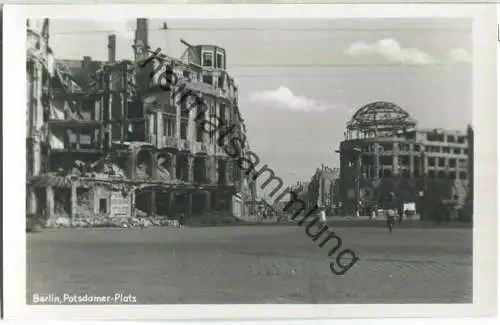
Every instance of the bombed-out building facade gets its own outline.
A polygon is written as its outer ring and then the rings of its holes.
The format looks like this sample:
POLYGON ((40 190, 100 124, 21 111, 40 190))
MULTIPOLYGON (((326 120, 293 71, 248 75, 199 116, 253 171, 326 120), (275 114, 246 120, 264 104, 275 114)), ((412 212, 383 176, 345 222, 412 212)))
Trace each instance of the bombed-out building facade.
POLYGON ((49 46, 49 20, 28 20, 27 27, 28 46, 27 51, 27 213, 45 215, 48 221, 63 217, 76 226, 81 218, 92 216, 117 219, 140 215, 156 216, 195 215, 218 211, 241 215, 248 213, 244 203, 255 199, 255 190, 237 160, 226 153, 222 146, 230 140, 226 130, 216 130, 227 134, 217 137, 200 122, 216 118, 231 127, 232 134, 244 140, 242 151, 248 150, 245 126, 238 107, 238 88, 226 69, 226 51, 216 45, 192 45, 183 41, 187 49, 179 59, 150 49, 148 39, 148 19, 138 19, 134 46, 135 60, 116 60, 116 39, 114 35, 108 35, 108 61, 96 61, 89 57, 78 60, 63 60, 49 46), (194 104, 201 101, 204 107, 194 104))
POLYGON ((421 207, 432 200, 455 200, 458 206, 464 207, 471 191, 471 167, 470 136, 466 130, 458 131, 439 129, 423 129, 417 127, 417 122, 404 110, 393 103, 383 102, 374 102, 360 108, 347 123, 345 134, 345 140, 341 142, 338 152, 340 156, 340 204, 344 214, 363 213, 363 208, 376 201, 383 191, 394 191, 403 202, 414 202, 421 207))

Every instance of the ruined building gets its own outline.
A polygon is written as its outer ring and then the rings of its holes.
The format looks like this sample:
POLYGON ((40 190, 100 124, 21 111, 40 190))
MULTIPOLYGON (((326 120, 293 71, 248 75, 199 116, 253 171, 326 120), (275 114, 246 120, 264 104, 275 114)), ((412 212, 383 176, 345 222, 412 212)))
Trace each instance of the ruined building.
POLYGON ((437 129, 428 130, 417 128, 417 123, 406 111, 394 104, 386 102, 374 102, 359 109, 347 124, 344 141, 340 142, 340 190, 344 213, 353 214, 365 201, 376 201, 377 197, 382 189, 395 191, 403 201, 422 203, 424 197, 442 195, 442 200, 457 196, 462 205, 469 190, 468 184, 470 175, 468 136, 466 132, 437 129))
MULTIPOLYGON (((28 213, 44 215, 49 221, 63 216, 71 224, 78 224, 78 219, 92 216, 110 219, 128 218, 137 214, 155 216, 199 215, 211 212, 245 214, 244 201, 253 199, 255 194, 236 160, 229 157, 217 142, 217 138, 202 129, 195 119, 201 113, 193 102, 192 96, 180 100, 179 87, 203 99, 208 111, 200 118, 209 120, 209 113, 230 125, 234 125, 234 133, 244 139, 246 130, 238 105, 238 88, 226 70, 226 51, 216 45, 188 45, 184 55, 179 59, 161 53, 161 60, 151 60, 149 64, 143 65, 152 52, 148 44, 148 19, 137 19, 134 60, 115 60, 115 35, 108 35, 109 58, 106 62, 96 61, 89 57, 78 60, 61 60, 49 47, 49 20, 28 20, 27 79, 28 94, 27 105, 27 201, 28 213), (168 68, 176 76, 177 83, 167 91, 159 84, 164 81, 157 76, 168 68)), ((243 150, 249 150, 246 140, 243 150)))

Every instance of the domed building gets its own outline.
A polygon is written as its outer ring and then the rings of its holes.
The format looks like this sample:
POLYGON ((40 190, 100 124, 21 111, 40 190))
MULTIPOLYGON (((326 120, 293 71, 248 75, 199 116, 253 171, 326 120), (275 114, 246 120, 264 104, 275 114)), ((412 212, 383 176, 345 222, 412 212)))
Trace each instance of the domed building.
MULTIPOLYGON (((338 152, 340 156, 340 198, 343 214, 355 214, 358 210, 362 215, 364 207, 376 202, 383 189, 395 191, 404 202, 417 202, 427 192, 426 187, 431 183, 460 183, 465 188, 468 177, 467 172, 468 148, 466 132, 437 129, 417 129, 417 122, 402 108, 393 103, 378 101, 366 105, 358 109, 346 125, 345 140, 341 142, 338 152)), ((454 189, 458 196, 466 196, 460 190, 454 189)))

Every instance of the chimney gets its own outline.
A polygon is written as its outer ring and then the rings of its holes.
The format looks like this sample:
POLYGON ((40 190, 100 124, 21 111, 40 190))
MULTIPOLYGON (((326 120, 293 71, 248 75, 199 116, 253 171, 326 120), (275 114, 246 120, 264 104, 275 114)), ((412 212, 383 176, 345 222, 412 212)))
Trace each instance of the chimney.
POLYGON ((116 59, 116 35, 113 34, 108 36, 108 60, 110 63, 114 63, 116 59))
POLYGON ((144 47, 147 48, 149 44, 148 43, 148 19, 144 18, 137 18, 136 24, 135 43, 136 49, 135 47, 136 60, 141 59, 145 57, 147 57, 147 53, 144 53, 143 50, 144 47))

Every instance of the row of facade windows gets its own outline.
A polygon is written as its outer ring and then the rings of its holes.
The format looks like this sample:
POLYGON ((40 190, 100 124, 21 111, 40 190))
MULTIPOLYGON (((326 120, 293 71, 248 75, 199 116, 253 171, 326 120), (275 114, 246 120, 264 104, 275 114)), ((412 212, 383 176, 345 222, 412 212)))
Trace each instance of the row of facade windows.
MULTIPOLYGON (((443 147, 439 146, 425 146, 425 151, 435 153, 443 153, 460 155, 461 154, 468 155, 468 149, 466 148, 455 147, 447 146, 443 147)), ((386 144, 380 144, 379 146, 381 151, 389 152, 393 151, 393 144, 388 143, 386 144)), ((399 151, 410 151, 410 144, 398 144, 399 151)), ((375 148, 374 144, 369 146, 362 149, 363 152, 375 152, 375 148)), ((413 149, 414 152, 421 152, 421 145, 417 144, 414 144, 413 149)))
MULTIPOLYGON (((207 67, 214 67, 214 65, 213 52, 204 51, 202 57, 202 66, 207 67)), ((217 52, 215 56, 215 67, 221 69, 225 68, 224 67, 224 56, 221 52, 217 52)))
POLYGON ((466 140, 466 136, 464 136, 458 135, 460 136, 452 135, 447 135, 435 133, 427 133, 427 141, 436 142, 442 142, 455 143, 464 144, 466 140))
MULTIPOLYGON (((458 172, 456 171, 448 171, 440 170, 442 171, 429 170, 427 173, 427 177, 431 179, 455 179, 466 180, 468 175, 467 176, 467 172, 463 171, 458 172)), ((403 178, 418 177, 423 176, 419 170, 416 170, 412 172, 408 170, 403 170, 399 176, 403 178)), ((383 169, 379 170, 378 177, 382 178, 386 178, 396 176, 391 169, 383 169)), ((363 177, 375 177, 376 172, 374 168, 368 168, 362 172, 363 177)))

